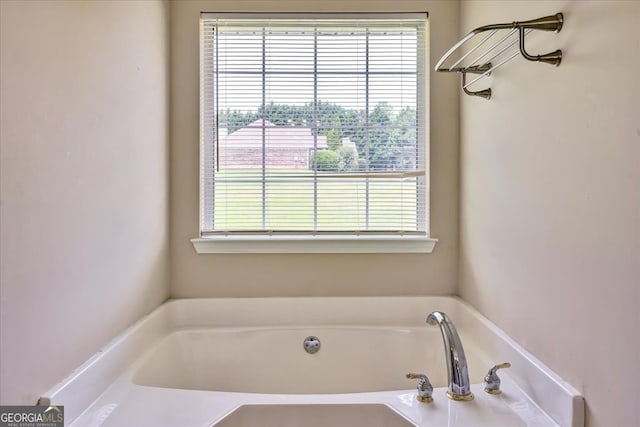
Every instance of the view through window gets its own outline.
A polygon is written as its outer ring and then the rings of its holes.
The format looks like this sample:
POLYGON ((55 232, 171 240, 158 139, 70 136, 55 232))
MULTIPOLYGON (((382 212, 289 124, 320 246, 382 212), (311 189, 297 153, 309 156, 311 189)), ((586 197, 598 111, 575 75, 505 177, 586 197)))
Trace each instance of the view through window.
POLYGON ((214 15, 202 14, 201 28, 201 230, 203 235, 221 233, 336 233, 345 234, 376 233, 380 234, 399 233, 427 235, 427 126, 425 108, 425 15, 376 15, 276 17, 214 15))

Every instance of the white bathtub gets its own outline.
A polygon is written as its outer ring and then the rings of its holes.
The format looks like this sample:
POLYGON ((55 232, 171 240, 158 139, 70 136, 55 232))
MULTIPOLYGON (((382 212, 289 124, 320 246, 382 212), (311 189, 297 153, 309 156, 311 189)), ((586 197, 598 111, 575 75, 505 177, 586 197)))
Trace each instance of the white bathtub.
MULTIPOLYGON (((435 388, 447 386, 445 361, 442 339, 438 328, 422 325, 418 327, 327 326, 222 328, 191 329, 172 332, 160 341, 144 359, 132 379, 135 384, 147 386, 212 391, 278 394, 314 394, 371 392, 409 389, 414 384, 404 377, 407 372, 426 372, 435 388), (319 338, 322 346, 316 354, 308 354, 303 347, 303 340, 310 335, 319 338)), ((473 382, 481 382, 485 368, 473 346, 469 346, 466 350, 473 382)))
POLYGON ((65 405, 66 426, 143 426, 291 427, 412 426, 555 426, 579 427, 583 425, 583 401, 579 393, 515 343, 473 309, 455 298, 435 297, 381 297, 377 298, 308 298, 172 300, 164 304, 111 343, 68 378, 45 395, 54 404, 65 405), (465 348, 475 399, 471 402, 453 402, 445 396, 447 382, 444 350, 439 328, 425 324, 426 315, 433 310, 442 310, 455 322, 465 348), (512 363, 512 369, 501 371, 503 394, 496 396, 483 392, 483 377, 492 365, 507 361, 512 363), (416 401, 415 382, 404 378, 407 372, 427 373, 435 388, 433 403, 427 404, 416 401), (308 354, 302 346, 307 336, 318 336, 322 346, 316 354, 308 354))

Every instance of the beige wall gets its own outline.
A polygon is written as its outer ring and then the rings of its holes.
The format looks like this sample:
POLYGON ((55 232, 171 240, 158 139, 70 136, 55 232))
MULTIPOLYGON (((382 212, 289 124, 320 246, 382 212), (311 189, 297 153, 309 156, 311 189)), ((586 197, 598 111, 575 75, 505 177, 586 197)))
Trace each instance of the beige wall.
POLYGON ((561 48, 565 54, 561 67, 515 61, 495 72, 491 82, 495 97, 490 101, 464 96, 461 105, 461 296, 586 395, 587 426, 626 427, 640 426, 638 388, 640 381, 640 300, 639 296, 640 234, 640 126, 638 70, 640 66, 640 2, 588 1, 466 1, 462 3, 462 27, 466 30, 485 24, 528 19, 563 11, 567 20, 560 34, 539 35, 530 45, 535 54, 561 48))
POLYGON ((431 62, 455 40, 458 34, 459 3, 455 1, 403 0, 396 1, 356 0, 296 1, 283 0, 265 1, 182 1, 171 2, 171 78, 172 82, 171 149, 171 209, 172 295, 178 297, 231 296, 248 296, 454 294, 457 276, 458 238, 457 229, 458 207, 458 97, 456 93, 457 81, 432 73, 431 99, 438 102, 431 105, 431 223, 432 235, 440 240, 433 254, 411 254, 377 255, 365 254, 196 255, 189 240, 198 236, 199 101, 198 96, 198 20, 200 11, 428 11, 431 19, 431 62))
POLYGON ((1 184, 0 329, 0 402, 4 404, 32 404, 44 392, 72 371, 115 335, 165 299, 168 293, 168 4, 159 1, 131 2, 4 1, 0 1, 1 184))

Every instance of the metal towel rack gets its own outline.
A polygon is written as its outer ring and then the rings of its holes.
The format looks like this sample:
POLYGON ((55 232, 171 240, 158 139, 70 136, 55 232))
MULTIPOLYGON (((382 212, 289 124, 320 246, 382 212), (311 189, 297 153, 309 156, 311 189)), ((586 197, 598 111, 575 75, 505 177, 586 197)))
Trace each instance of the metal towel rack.
POLYGON ((435 70, 439 72, 455 72, 461 74, 462 86, 463 91, 468 95, 491 99, 491 88, 474 91, 467 89, 472 85, 521 54, 524 58, 531 61, 548 63, 557 66, 562 62, 562 51, 558 50, 540 55, 530 55, 525 48, 525 37, 534 30, 553 31, 558 32, 562 29, 564 18, 562 12, 557 14, 526 21, 488 25, 476 28, 470 32, 444 54, 435 66, 435 70), (447 67, 442 65, 463 45, 473 39, 478 40, 478 34, 489 32, 457 60, 447 67), (482 50, 481 49, 491 38, 504 30, 508 30, 501 38, 482 50), (464 62, 480 49, 482 53, 476 56, 469 62, 464 62), (467 73, 478 75, 467 83, 467 73), (510 50, 515 44, 519 45, 514 49, 510 50))

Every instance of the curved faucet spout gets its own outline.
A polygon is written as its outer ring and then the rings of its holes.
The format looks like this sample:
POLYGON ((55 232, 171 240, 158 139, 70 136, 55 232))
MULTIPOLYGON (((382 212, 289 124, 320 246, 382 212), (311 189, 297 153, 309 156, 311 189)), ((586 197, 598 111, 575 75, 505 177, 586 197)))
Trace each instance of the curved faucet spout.
POLYGON ((426 322, 431 325, 439 325, 444 343, 447 367, 448 379, 448 388, 447 395, 450 399, 466 401, 473 399, 473 394, 471 393, 467 362, 461 340, 454 325, 445 313, 438 311, 434 311, 428 315, 426 322))

